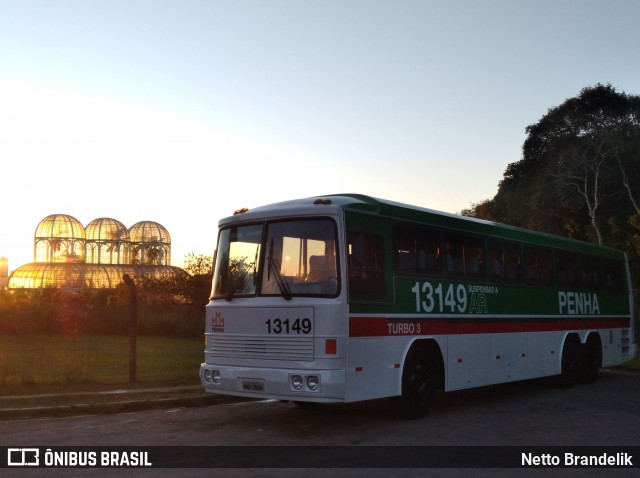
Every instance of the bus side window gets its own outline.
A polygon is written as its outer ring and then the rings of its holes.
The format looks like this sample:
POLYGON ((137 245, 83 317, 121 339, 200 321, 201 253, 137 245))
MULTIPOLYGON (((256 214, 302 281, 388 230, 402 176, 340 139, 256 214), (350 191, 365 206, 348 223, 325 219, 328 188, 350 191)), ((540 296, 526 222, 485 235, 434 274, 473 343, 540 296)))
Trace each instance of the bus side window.
POLYGON ((394 228, 393 237, 394 268, 401 273, 417 274, 440 275, 441 270, 440 263, 440 234, 436 231, 406 226, 394 228))
POLYGON ((490 239, 488 242, 487 256, 488 260, 488 270, 490 279, 497 281, 501 281, 517 283, 521 281, 521 256, 520 245, 514 242, 497 240, 490 239))
POLYGON ((579 259, 578 255, 562 251, 556 251, 555 256, 555 272, 557 284, 560 286, 574 286, 578 283, 579 275, 579 259))
POLYGON ((603 288, 602 273, 602 261, 600 258, 593 256, 585 255, 581 257, 580 281, 583 286, 589 289, 597 290, 603 288))
POLYGON ((610 259, 606 259, 603 261, 604 277, 604 288, 608 290, 617 291, 626 291, 625 282, 623 278, 624 276, 623 263, 610 259))
POLYGON ((462 238, 458 236, 454 236, 448 233, 445 240, 445 263, 448 276, 464 276, 464 243, 462 238))
POLYGON ((550 249, 543 248, 532 246, 525 246, 524 251, 524 268, 526 283, 530 285, 551 285, 553 279, 551 274, 553 266, 552 261, 552 253, 550 249))
POLYGON ((352 296, 365 298, 384 297, 385 293, 384 248, 383 246, 384 242, 382 237, 371 233, 353 232, 348 232, 349 277, 349 291, 352 296))
POLYGON ((447 274, 451 277, 485 278, 485 262, 483 240, 479 237, 468 235, 460 235, 452 233, 447 233, 445 237, 445 265, 447 270, 447 274))

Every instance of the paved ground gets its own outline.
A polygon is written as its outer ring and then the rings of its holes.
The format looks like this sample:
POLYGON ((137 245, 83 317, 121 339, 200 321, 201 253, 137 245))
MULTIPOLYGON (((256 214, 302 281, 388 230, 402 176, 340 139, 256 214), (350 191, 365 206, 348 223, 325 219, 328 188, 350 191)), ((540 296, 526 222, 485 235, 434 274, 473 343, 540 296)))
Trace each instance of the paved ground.
MULTIPOLYGON (((50 419, 8 420, 0 422, 0 445, 5 446, 138 446, 159 445, 170 446, 273 445, 289 447, 294 454, 296 446, 344 446, 346 451, 356 453, 359 446, 391 446, 406 445, 437 446, 494 445, 498 446, 603 445, 640 445, 640 375, 604 371, 596 384, 564 389, 550 387, 538 380, 439 395, 432 414, 422 421, 398 420, 389 410, 385 400, 357 404, 303 407, 271 401, 256 401, 215 406, 181 407, 130 413, 50 419)), ((616 470, 444 469, 344 469, 327 467, 298 469, 221 469, 87 470, 65 470, 64 476, 244 476, 369 476, 376 477, 399 476, 511 476, 521 478, 532 476, 578 476, 582 477, 621 476, 637 476, 637 470, 616 470)), ((58 476, 47 470, 20 472, 12 470, 10 476, 58 476)), ((332 455, 328 454, 326 463, 331 464, 332 455)))
POLYGON ((200 385, 192 386, 143 388, 131 389, 117 389, 95 392, 67 392, 39 393, 15 395, 0 395, 0 420, 15 420, 19 419, 108 414, 177 407, 204 406, 238 401, 227 397, 217 396, 204 392, 200 385))

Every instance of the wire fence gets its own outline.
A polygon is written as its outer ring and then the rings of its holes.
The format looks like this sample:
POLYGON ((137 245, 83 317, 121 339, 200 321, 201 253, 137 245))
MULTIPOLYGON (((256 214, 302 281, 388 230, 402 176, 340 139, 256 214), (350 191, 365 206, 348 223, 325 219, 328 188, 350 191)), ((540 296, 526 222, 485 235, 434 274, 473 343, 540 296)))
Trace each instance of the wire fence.
MULTIPOLYGON (((0 386, 50 384, 76 384, 95 383, 112 384, 130 382, 130 368, 129 338, 122 336, 84 335, 0 335, 0 386)), ((173 384, 199 384, 198 369, 203 357, 203 337, 164 337, 142 336, 137 338, 135 361, 137 382, 149 382, 173 384)))
POLYGON ((50 289, 5 292, 0 295, 0 386, 22 385, 151 382, 172 384, 199 383, 198 372, 203 356, 204 306, 176 299, 176 295, 157 289, 134 288, 129 290, 125 287, 109 290, 86 290, 72 293, 50 289), (130 336, 135 339, 135 355, 130 354, 130 336))

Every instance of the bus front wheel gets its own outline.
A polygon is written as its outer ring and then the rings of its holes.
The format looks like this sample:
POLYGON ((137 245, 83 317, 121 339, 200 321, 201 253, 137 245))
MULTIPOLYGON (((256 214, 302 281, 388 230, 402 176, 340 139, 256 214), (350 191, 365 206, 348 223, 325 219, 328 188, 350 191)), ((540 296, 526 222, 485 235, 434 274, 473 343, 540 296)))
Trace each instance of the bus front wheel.
POLYGON ((401 395, 392 399, 392 403, 397 413, 402 417, 412 419, 424 417, 428 412, 435 392, 436 386, 433 370, 430 369, 429 357, 425 350, 417 348, 410 351, 405 361, 402 377, 402 391, 401 395))

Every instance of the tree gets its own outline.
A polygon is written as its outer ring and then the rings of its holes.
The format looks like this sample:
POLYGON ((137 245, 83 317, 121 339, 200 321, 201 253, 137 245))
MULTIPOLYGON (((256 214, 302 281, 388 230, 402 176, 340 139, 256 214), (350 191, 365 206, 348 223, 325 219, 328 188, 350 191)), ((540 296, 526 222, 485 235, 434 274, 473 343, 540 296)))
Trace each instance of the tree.
POLYGON ((595 242, 629 250, 636 249, 634 253, 638 257, 637 237, 640 231, 640 97, 619 92, 610 85, 597 84, 583 89, 577 97, 568 99, 560 105, 552 108, 536 123, 526 127, 527 136, 522 148, 522 159, 507 166, 495 197, 475 205, 464 214, 595 242))
POLYGON ((600 207, 606 195, 603 191, 605 184, 603 177, 612 156, 604 132, 594 132, 591 137, 574 139, 565 141, 575 143, 571 145, 567 144, 557 154, 558 159, 557 163, 550 172, 551 176, 571 190, 575 191, 583 201, 592 227, 599 244, 603 245, 603 236, 601 231, 599 213, 600 207))
POLYGON ((208 256, 203 254, 188 253, 185 257, 183 269, 191 275, 194 276, 201 275, 210 276, 212 273, 212 256, 208 256))
POLYGON ((493 208, 493 200, 488 199, 480 202, 472 204, 470 208, 460 211, 460 215, 471 217, 488 220, 494 220, 492 212, 493 208))
POLYGON ((204 306, 208 301, 211 290, 211 284, 213 272, 213 257, 201 254, 188 253, 185 257, 183 269, 189 274, 189 279, 187 283, 188 289, 188 294, 192 303, 196 303, 204 306))
POLYGON ((591 238, 600 243, 605 242, 602 229, 607 224, 607 215, 613 207, 620 209, 621 199, 628 198, 622 209, 639 213, 632 205, 638 196, 640 169, 640 97, 619 93, 610 85, 599 85, 583 89, 578 97, 569 99, 559 106, 549 109, 539 122, 526 127, 527 137, 523 146, 523 155, 520 161, 508 165, 496 195, 490 202, 490 214, 498 220, 555 233, 591 238))

